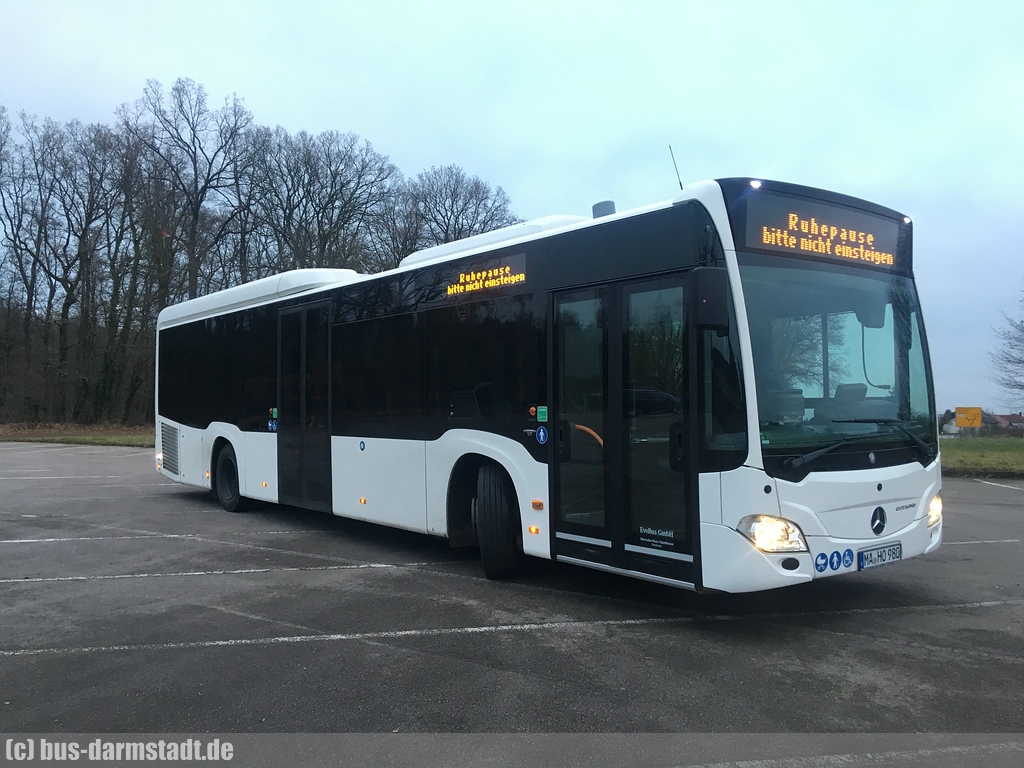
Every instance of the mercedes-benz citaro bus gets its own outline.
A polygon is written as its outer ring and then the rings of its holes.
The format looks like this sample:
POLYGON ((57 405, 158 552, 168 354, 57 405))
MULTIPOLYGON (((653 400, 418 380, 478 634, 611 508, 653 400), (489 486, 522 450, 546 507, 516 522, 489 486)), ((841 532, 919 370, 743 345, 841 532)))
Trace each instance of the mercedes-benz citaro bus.
POLYGON ((289 271, 169 307, 158 316, 156 467, 167 478, 213 491, 223 508, 237 512, 253 500, 285 504, 443 537, 454 547, 478 547, 487 577, 510 578, 526 554, 697 591, 745 592, 781 587, 893 564, 937 549, 942 540, 941 481, 934 396, 925 330, 913 275, 911 219, 885 207, 836 193, 765 180, 733 178, 691 184, 666 203, 595 217, 546 217, 413 253, 394 270, 372 275, 325 269, 289 271))

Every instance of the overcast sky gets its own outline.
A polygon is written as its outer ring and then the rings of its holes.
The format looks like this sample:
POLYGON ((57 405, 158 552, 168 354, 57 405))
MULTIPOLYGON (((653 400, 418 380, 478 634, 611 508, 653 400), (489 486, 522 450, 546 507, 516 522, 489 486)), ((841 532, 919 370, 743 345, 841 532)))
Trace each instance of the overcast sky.
POLYGON ((975 404, 1000 412, 1021 408, 992 384, 989 354, 1004 311, 1020 318, 1024 286, 1024 211, 1018 186, 1024 181, 1024 4, 1016 0, 797 2, 758 0, 474 2, 250 0, 0 0, 0 103, 13 115, 21 111, 59 120, 112 123, 118 105, 138 99, 150 77, 168 87, 184 76, 203 84, 214 107, 234 92, 261 124, 315 132, 330 130, 358 133, 410 177, 433 165, 455 164, 508 192, 516 214, 528 219, 554 213, 589 214, 592 203, 613 198, 619 210, 667 199, 678 189, 668 148, 672 144, 684 182, 728 176, 758 176, 831 189, 897 208, 915 219, 915 265, 933 360, 939 410, 975 404))

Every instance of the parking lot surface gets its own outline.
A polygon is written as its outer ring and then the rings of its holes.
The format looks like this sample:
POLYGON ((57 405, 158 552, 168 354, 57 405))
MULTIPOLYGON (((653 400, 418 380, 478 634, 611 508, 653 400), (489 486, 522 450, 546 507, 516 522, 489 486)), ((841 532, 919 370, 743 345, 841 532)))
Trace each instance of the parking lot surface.
POLYGON ((234 516, 221 510, 208 493, 170 483, 155 471, 152 450, 0 443, 0 729, 6 732, 680 733, 685 732, 1020 732, 1024 723, 1024 482, 945 480, 945 542, 937 553, 889 567, 763 594, 702 596, 569 566, 531 559, 519 579, 488 582, 473 550, 451 550, 446 541, 291 508, 268 506, 234 516))

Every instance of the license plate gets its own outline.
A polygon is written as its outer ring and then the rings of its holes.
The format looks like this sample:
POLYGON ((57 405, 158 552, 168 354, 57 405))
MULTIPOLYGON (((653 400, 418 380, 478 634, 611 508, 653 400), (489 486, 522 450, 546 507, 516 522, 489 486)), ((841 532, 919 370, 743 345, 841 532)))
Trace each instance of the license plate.
POLYGON ((895 543, 872 549, 858 552, 858 566, 859 570, 865 570, 898 562, 902 559, 902 546, 900 542, 895 543))

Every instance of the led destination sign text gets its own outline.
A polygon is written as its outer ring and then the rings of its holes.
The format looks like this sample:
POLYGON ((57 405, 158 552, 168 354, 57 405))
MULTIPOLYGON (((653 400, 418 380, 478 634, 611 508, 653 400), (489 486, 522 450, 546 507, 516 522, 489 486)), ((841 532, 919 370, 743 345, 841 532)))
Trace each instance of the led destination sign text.
POLYGON ((746 243, 748 247, 784 253, 823 257, 845 261, 853 261, 875 266, 891 268, 895 266, 898 237, 898 224, 894 221, 845 207, 781 196, 761 192, 748 198, 746 233, 746 243))
POLYGON ((791 250, 865 260, 879 265, 892 266, 894 262, 893 254, 874 250, 875 234, 817 222, 813 217, 809 220, 801 219, 797 213, 789 212, 786 230, 775 227, 762 226, 762 244, 779 246, 791 250))
POLYGON ((526 261, 525 254, 514 254, 486 258, 472 265, 472 269, 460 268, 457 272, 453 270, 443 284, 446 297, 458 297, 466 294, 487 293, 526 282, 526 261))
POLYGON ((447 287, 447 292, 449 296, 503 287, 525 282, 525 272, 513 273, 511 267, 506 265, 495 268, 459 274, 458 282, 450 283, 447 287))

